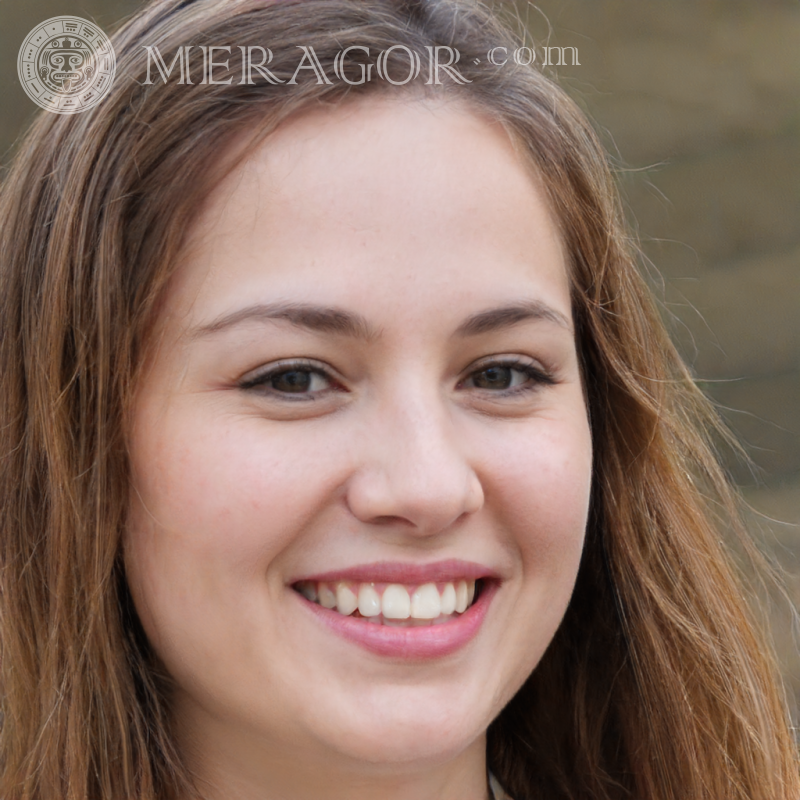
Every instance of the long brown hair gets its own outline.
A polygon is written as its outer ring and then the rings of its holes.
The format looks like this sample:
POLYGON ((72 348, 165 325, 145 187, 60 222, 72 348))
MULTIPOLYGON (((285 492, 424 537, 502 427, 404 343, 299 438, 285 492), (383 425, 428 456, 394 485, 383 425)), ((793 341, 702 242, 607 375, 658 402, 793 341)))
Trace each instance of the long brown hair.
MULTIPOLYGON (((800 797, 797 756, 774 663, 743 598, 742 586, 721 536, 740 529, 736 501, 708 443, 717 420, 674 351, 640 274, 604 153, 587 121, 565 94, 533 67, 486 64, 489 49, 520 44, 483 5, 472 0, 158 0, 131 19, 114 38, 118 68, 111 94, 92 110, 71 116, 42 113, 22 143, 0 198, 0 463, 1 669, 0 795, 7 800, 161 800, 194 792, 169 728, 169 680, 148 647, 127 591, 120 552, 129 488, 125 433, 130 401, 154 312, 187 228, 216 175, 208 170, 234 136, 248 131, 260 138, 301 108, 377 93, 413 91, 458 98, 503 124, 539 175, 554 209, 570 256, 574 311, 595 449, 594 481, 589 529, 576 589, 560 629, 537 669, 489 729, 488 764, 515 800, 534 798, 678 800, 785 800, 800 797), (460 81, 444 72, 442 85, 425 84, 426 72, 405 88, 376 78, 357 86, 331 74, 329 84, 307 71, 291 84, 303 44, 328 68, 346 45, 364 45, 373 55, 399 44, 427 59, 438 45, 458 48, 460 81), (156 46, 169 62, 180 46, 233 45, 229 67, 215 67, 216 84, 180 82, 176 71, 165 83, 152 65, 148 84, 146 45, 156 46), (284 83, 240 82, 239 46, 271 48, 270 72, 284 83)), ((408 52, 396 47, 387 63, 392 75, 408 73, 408 52)), ((358 49, 342 67, 353 83, 361 75, 358 49)))

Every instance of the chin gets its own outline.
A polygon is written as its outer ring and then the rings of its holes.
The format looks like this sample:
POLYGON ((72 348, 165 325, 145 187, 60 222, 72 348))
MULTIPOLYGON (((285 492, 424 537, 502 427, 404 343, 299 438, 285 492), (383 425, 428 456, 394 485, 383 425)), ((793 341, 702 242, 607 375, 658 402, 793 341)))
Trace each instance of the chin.
POLYGON ((482 737, 495 713, 489 709, 469 709, 470 705, 474 706, 476 697, 474 693, 462 702, 447 702, 441 695, 441 689, 437 690, 439 697, 430 703, 430 692, 423 692, 415 698, 405 686, 380 702, 379 698, 359 705, 358 713, 351 716, 344 725, 331 726, 335 735, 331 737, 342 754, 356 760, 378 764, 428 763, 432 765, 454 759, 482 737))
POLYGON ((393 765, 412 764, 416 767, 451 762, 470 747, 486 731, 472 732, 470 736, 465 736, 465 731, 457 731, 440 726, 416 726, 412 727, 392 726, 388 728, 378 728, 368 733, 354 734, 347 744, 345 755, 355 760, 374 764, 393 765))

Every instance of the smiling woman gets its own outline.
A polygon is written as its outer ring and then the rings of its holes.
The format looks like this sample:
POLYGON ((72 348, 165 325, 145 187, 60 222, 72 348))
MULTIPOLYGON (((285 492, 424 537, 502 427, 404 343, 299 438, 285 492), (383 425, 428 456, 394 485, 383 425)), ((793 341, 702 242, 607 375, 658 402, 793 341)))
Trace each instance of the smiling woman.
POLYGON ((796 754, 773 665, 753 624, 719 530, 737 531, 736 503, 705 439, 714 417, 669 343, 638 273, 602 152, 584 118, 556 87, 530 66, 488 67, 479 57, 493 47, 518 45, 483 6, 468 0, 166 1, 146 7, 114 38, 121 77, 105 102, 83 115, 39 118, 3 188, 0 280, 2 703, 0 795, 10 800, 67 798, 360 800, 613 799, 782 800, 799 797, 796 754), (273 81, 226 83, 223 64, 216 83, 147 82, 148 52, 232 42, 244 52, 269 41, 273 81), (336 54, 347 46, 399 57, 458 50, 462 60, 439 82, 347 82, 336 54), (336 68, 338 80, 294 79, 300 45, 336 68))
POLYGON ((562 245, 546 204, 502 128, 460 103, 386 97, 290 117, 215 188, 187 237, 184 256, 166 289, 156 350, 139 385, 132 421, 131 454, 133 497, 126 549, 127 577, 144 630, 175 682, 172 710, 191 749, 194 774, 219 787, 235 763, 239 782, 270 787, 277 797, 331 797, 331 785, 354 798, 353 777, 369 763, 376 774, 359 779, 372 796, 393 796, 383 786, 393 770, 407 784, 396 796, 479 797, 485 789, 484 732, 539 661, 565 612, 580 562, 591 486, 591 441, 571 315, 570 291, 562 245), (331 204, 332 191, 349 198, 346 204, 331 204), (304 776, 302 766, 311 762, 319 771, 304 776))

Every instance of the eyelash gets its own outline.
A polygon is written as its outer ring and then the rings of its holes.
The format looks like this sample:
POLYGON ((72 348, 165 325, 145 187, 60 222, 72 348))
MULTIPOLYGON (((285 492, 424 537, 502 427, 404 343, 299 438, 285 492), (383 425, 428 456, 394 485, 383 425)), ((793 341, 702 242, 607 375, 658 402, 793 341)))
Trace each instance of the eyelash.
MULTIPOLYGON (((341 387, 336 389, 336 382, 327 371, 314 362, 306 361, 301 359, 278 364, 261 373, 239 383, 239 388, 245 390, 258 390, 270 396, 291 402, 316 400, 322 394, 331 391, 341 391, 341 387), (269 386, 270 382, 282 375, 293 372, 321 376, 334 386, 316 393, 302 392, 293 393, 275 390, 269 386)), ((510 397, 526 394, 537 390, 541 387, 553 385, 556 381, 550 372, 518 358, 502 358, 486 362, 475 369, 457 385, 461 388, 466 381, 493 368, 508 369, 522 373, 528 379, 522 385, 498 391, 483 389, 495 397, 510 397)))
POLYGON ((464 380, 459 382, 458 386, 462 386, 470 378, 494 368, 508 369, 522 373, 528 380, 520 386, 498 391, 484 390, 501 397, 507 397, 524 394, 537 390, 543 386, 551 386, 556 382, 552 374, 543 368, 538 367, 519 358, 502 358, 485 362, 472 371, 464 380))
POLYGON ((263 394, 289 401, 307 401, 316 399, 319 393, 315 394, 309 393, 296 393, 277 391, 269 386, 270 382, 279 376, 294 372, 321 376, 331 383, 336 383, 329 373, 314 362, 299 359, 292 361, 280 363, 239 383, 239 388, 246 390, 260 390, 263 394))

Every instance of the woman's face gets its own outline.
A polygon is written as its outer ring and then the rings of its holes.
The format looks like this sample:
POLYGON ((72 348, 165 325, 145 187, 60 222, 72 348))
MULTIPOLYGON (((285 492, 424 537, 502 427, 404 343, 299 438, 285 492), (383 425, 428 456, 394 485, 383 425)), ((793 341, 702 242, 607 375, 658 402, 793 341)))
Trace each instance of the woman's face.
POLYGON ((591 442, 575 344, 565 253, 545 198, 502 128, 458 105, 375 99, 305 114, 286 123, 214 190, 190 233, 154 336, 158 345, 139 386, 131 434, 132 510, 125 547, 128 580, 145 632, 176 682, 174 709, 186 746, 242 780, 277 771, 286 758, 358 772, 452 763, 468 754, 483 757, 485 729, 533 670, 551 640, 569 601, 581 556, 590 490, 591 442))

